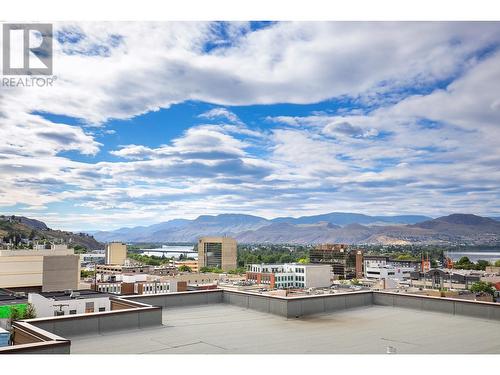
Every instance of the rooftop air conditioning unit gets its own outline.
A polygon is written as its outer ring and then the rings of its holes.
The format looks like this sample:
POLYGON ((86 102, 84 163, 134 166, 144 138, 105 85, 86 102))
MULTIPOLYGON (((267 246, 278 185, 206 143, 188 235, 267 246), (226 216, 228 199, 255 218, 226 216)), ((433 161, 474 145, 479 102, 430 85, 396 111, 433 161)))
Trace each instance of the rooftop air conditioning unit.
POLYGON ((70 295, 74 292, 70 289, 66 289, 68 290, 64 290, 64 295, 70 295))
POLYGON ((26 297, 26 293, 24 292, 15 292, 14 294, 15 298, 24 298, 26 297))

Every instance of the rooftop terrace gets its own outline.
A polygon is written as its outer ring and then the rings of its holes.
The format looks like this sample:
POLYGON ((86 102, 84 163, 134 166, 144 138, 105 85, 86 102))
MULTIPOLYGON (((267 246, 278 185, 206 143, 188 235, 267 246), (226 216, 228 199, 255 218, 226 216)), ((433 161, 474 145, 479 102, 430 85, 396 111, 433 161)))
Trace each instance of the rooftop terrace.
POLYGON ((316 314, 299 319, 286 319, 279 316, 225 304, 210 304, 208 305, 168 308, 163 310, 163 326, 131 331, 117 331, 95 336, 77 336, 72 338, 71 353, 112 353, 203 354, 340 354, 384 354, 388 345, 395 347, 400 354, 427 353, 500 353, 500 323, 475 318, 381 306, 360 307, 335 313, 316 314))
POLYGON ((10 352, 79 353, 218 353, 223 354, 242 353, 348 353, 383 354, 389 346, 395 347, 398 353, 500 353, 500 304, 385 292, 363 291, 338 294, 291 297, 272 296, 255 293, 219 289, 215 290, 112 298, 112 311, 97 313, 36 319, 18 322, 14 341, 18 344, 10 352), (43 338, 42 342, 32 341, 35 336, 43 338))

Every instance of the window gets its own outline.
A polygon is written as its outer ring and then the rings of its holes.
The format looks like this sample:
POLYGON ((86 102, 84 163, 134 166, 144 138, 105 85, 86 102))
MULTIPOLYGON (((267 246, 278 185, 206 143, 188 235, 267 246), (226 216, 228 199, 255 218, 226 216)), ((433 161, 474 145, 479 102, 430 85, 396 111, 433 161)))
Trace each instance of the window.
POLYGON ((204 249, 205 265, 208 267, 221 267, 222 263, 222 243, 205 243, 204 245, 204 249))
POLYGON ((86 302, 85 305, 85 313, 93 313, 94 311, 94 302, 86 302))
POLYGON ((106 308, 104 307, 99 307, 99 312, 107 311, 106 310, 106 308))

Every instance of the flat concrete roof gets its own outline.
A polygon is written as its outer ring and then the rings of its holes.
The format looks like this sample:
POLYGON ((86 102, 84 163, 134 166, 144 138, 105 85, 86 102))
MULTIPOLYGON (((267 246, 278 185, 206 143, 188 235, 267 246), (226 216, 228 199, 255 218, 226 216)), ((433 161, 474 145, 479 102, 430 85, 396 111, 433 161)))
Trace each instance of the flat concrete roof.
POLYGON ((473 354, 500 353, 500 322, 456 315, 374 305, 336 312, 313 315, 297 319, 290 319, 226 304, 210 304, 163 309, 163 326, 137 330, 117 331, 99 335, 71 337, 71 353, 90 354, 105 353, 128 354, 150 353, 165 354, 319 354, 385 354, 388 346, 395 347, 398 354, 473 354))

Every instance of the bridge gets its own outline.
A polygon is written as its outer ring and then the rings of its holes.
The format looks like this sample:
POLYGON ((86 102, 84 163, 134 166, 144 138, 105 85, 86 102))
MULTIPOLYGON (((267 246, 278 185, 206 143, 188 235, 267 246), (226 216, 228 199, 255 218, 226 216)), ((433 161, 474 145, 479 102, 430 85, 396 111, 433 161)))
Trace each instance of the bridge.
POLYGON ((137 250, 141 253, 147 252, 164 253, 170 253, 183 254, 187 254, 198 255, 198 252, 196 252, 192 250, 171 250, 160 248, 158 249, 145 249, 137 250))

